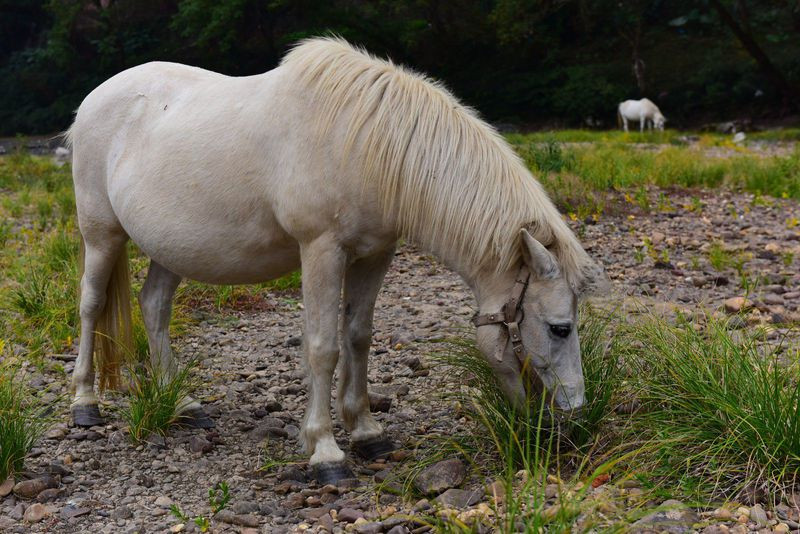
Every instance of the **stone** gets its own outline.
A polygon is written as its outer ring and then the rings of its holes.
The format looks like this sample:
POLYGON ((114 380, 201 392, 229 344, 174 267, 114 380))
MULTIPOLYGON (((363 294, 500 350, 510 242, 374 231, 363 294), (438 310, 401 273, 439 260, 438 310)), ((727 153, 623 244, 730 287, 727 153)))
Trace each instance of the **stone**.
POLYGON ((24 513, 23 518, 26 522, 32 523, 36 523, 40 521, 50 513, 46 506, 40 503, 34 503, 26 509, 24 513))
POLYGON ((389 412, 392 404, 392 397, 378 393, 372 392, 368 393, 370 408, 370 412, 389 412))
POLYGON ((773 527, 773 532, 783 534, 789 533, 790 529, 789 525, 786 523, 780 522, 782 523, 779 523, 773 527))
POLYGON ((46 489, 58 487, 58 483, 55 478, 48 476, 43 476, 38 478, 23 481, 16 484, 13 489, 15 495, 23 499, 33 499, 40 493, 46 489))
POLYGON ((358 534, 378 534, 382 532, 383 528, 382 523, 372 521, 374 522, 368 522, 357 524, 355 527, 355 532, 358 534))
POLYGON ((22 520, 26 508, 25 504, 20 502, 8 513, 9 517, 17 521, 22 520))
POLYGON ((157 497, 154 503, 157 506, 163 508, 169 508, 174 502, 171 498, 164 496, 160 496, 158 497, 157 497))
POLYGON ((207 453, 212 451, 215 445, 209 441, 201 436, 192 436, 189 441, 189 448, 191 452, 198 453, 207 453))
POLYGON ((445 506, 452 508, 457 508, 462 509, 477 503, 481 500, 482 494, 481 490, 474 490, 470 491, 454 488, 452 488, 447 490, 436 498, 435 501, 445 506))
POLYGON ((751 307, 752 303, 744 297, 739 296, 727 299, 723 302, 723 306, 726 312, 732 314, 738 313, 751 307))
POLYGON ((730 534, 730 529, 726 525, 722 524, 718 524, 716 525, 710 525, 706 527, 702 530, 702 534, 730 534))
POLYGON ((40 503, 49 502, 55 500, 62 494, 62 490, 58 488, 48 488, 39 493, 39 494, 36 498, 37 502, 42 502, 40 503))
POLYGON ((713 511, 713 518, 724 521, 728 521, 733 519, 733 515, 731 511, 727 508, 722 507, 717 509, 713 511))
POLYGON ((699 521, 699 518, 695 512, 687 508, 683 503, 673 500, 668 500, 658 507, 656 511, 647 515, 633 524, 634 531, 637 528, 644 530, 654 530, 660 533, 682 534, 693 531, 693 525, 699 521))
POLYGON ((755 504, 750 508, 750 512, 749 516, 750 520, 756 523, 759 528, 767 527, 768 519, 767 514, 763 507, 759 504, 755 504))
POLYGON ((362 511, 351 508, 341 508, 337 514, 337 520, 341 522, 353 523, 360 518, 365 518, 364 514, 362 511))
POLYGON ((497 505, 504 503, 506 492, 506 484, 500 480, 496 480, 488 485, 486 489, 486 494, 492 498, 497 505))
POLYGON ((236 514, 229 510, 223 510, 216 514, 215 519, 216 519, 222 522, 234 525, 254 528, 260 526, 260 521, 256 516, 249 514, 236 514))
POLYGON ((116 520, 118 519, 125 520, 129 519, 133 517, 133 513, 130 508, 124 505, 122 505, 115 508, 111 513, 111 518, 116 520))
POLYGON ((85 507, 79 507, 72 504, 68 504, 63 507, 59 513, 60 517, 66 520, 88 514, 92 509, 85 507))
POLYGON ((0 486, 0 498, 7 496, 13 489, 15 485, 13 477, 8 477, 0 486))
POLYGON ((666 238, 665 234, 661 232, 656 231, 651 234, 650 239, 650 240, 653 245, 657 245, 663 242, 666 238))
POLYGON ((406 526, 402 525, 397 525, 388 530, 386 534, 407 534, 410 532, 408 528, 406 526))
POLYGON ((460 460, 455 458, 438 462, 422 470, 414 480, 414 486, 422 493, 427 495, 440 493, 447 489, 453 488, 461 484, 465 478, 467 473, 464 463, 460 460))

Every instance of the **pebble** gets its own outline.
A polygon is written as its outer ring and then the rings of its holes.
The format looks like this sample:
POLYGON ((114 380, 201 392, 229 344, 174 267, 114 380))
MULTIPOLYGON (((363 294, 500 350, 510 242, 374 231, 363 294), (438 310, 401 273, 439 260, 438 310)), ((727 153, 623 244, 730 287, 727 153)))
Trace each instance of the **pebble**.
POLYGON ((158 497, 157 497, 154 503, 157 506, 164 508, 168 508, 175 503, 174 502, 171 498, 170 498, 166 496, 160 496, 158 497))
POLYGON ((23 481, 16 484, 13 489, 14 494, 19 497, 25 499, 33 499, 40 493, 46 489, 58 487, 58 483, 52 476, 44 476, 37 478, 23 481))
POLYGON ((32 523, 36 523, 40 521, 50 513, 46 506, 40 503, 34 503, 27 508, 24 513, 23 518, 26 522, 32 523))
POLYGON ((744 297, 738 296, 727 299, 723 302, 723 306, 726 312, 733 314, 737 313, 751 307, 752 303, 744 297))
POLYGON ((0 498, 7 496, 11 492, 15 485, 13 478, 9 477, 0 485, 0 498))
POLYGON ((362 519, 365 517, 363 511, 350 508, 341 508, 337 513, 337 520, 341 522, 352 523, 356 522, 358 519, 362 519))
POLYGON ((427 495, 440 493, 447 489, 455 487, 461 484, 466 476, 466 467, 460 459, 450 459, 438 462, 422 470, 417 476, 414 481, 414 486, 422 493, 427 495))
POLYGON ((767 527, 768 519, 766 512, 760 504, 756 504, 750 508, 749 519, 754 522, 760 527, 767 527))

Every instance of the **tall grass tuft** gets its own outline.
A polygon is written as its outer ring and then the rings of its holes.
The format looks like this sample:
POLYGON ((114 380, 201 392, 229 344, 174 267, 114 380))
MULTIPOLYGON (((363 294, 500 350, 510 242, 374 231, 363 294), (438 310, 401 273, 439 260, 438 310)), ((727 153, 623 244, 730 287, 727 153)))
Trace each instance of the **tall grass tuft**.
POLYGON ((165 435, 172 424, 179 423, 183 400, 195 390, 197 385, 192 372, 196 365, 196 361, 190 361, 187 365, 179 368, 172 373, 167 373, 149 364, 136 366, 131 371, 131 386, 127 405, 120 409, 122 419, 127 423, 130 436, 136 443, 146 439, 152 434, 165 435))
MULTIPOLYGON (((25 456, 48 426, 50 419, 44 412, 41 406, 37 406, 37 401, 26 385, 22 383, 17 365, 2 363, 0 367, 0 481, 4 481, 8 477, 22 470, 25 456)), ((0 352, 3 344, 0 343, 0 352)))
POLYGON ((631 348, 629 360, 637 366, 639 397, 643 408, 634 427, 638 435, 652 440, 661 447, 660 466, 673 478, 701 481, 697 493, 730 496, 745 488, 758 489, 774 496, 797 482, 800 471, 800 356, 796 350, 791 354, 782 354, 783 347, 763 345, 755 337, 732 333, 722 321, 712 321, 700 332, 688 325, 672 326, 656 319, 636 327, 637 348, 631 348))

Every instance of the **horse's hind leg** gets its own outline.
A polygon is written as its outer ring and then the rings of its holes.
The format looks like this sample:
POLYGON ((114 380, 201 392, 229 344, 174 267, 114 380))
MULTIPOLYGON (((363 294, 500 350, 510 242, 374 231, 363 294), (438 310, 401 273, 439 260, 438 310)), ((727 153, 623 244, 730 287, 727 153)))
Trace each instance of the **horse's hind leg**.
MULTIPOLYGON (((160 374, 164 379, 170 379, 175 375, 177 368, 170 343, 169 332, 169 326, 172 310, 172 301, 176 290, 181 281, 181 277, 151 260, 147 276, 139 297, 140 307, 148 339, 152 372, 160 374)), ((208 428, 215 426, 213 422, 205 413, 199 403, 190 397, 185 397, 180 404, 181 423, 191 427, 208 428)))
POLYGON ((310 463, 320 484, 326 484, 351 476, 344 462, 344 454, 334 439, 331 416, 331 390, 332 378, 339 355, 338 330, 339 309, 345 268, 346 254, 333 236, 323 235, 311 242, 301 244, 302 286, 305 311, 305 332, 304 347, 310 382, 309 402, 301 434, 301 439, 307 452, 311 454, 310 463))
POLYGON ((340 378, 337 397, 340 414, 346 429, 351 431, 352 446, 355 452, 369 460, 375 459, 394 450, 394 445, 384 434, 381 426, 370 413, 367 386, 368 354, 371 342, 374 305, 386 272, 394 256, 394 248, 374 256, 358 260, 348 268, 345 277, 342 334, 342 360, 340 366, 340 378))
POLYGON ((121 254, 125 254, 124 246, 128 238, 124 233, 110 231, 103 240, 86 240, 84 248, 84 271, 81 279, 80 308, 81 331, 78 357, 73 371, 72 382, 74 397, 71 408, 73 422, 79 426, 91 426, 103 424, 104 420, 100 415, 97 398, 94 391, 95 373, 93 360, 97 325, 106 304, 107 290, 111 276, 121 254))

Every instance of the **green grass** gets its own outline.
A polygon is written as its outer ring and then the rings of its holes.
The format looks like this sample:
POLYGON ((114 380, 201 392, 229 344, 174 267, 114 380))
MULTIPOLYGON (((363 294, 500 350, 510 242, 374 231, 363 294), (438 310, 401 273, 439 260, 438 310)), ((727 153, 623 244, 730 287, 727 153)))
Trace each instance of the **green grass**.
MULTIPOLYGON (((714 188, 723 186, 731 189, 782 198, 800 199, 800 148, 787 155, 775 156, 760 156, 725 139, 704 134, 700 146, 720 146, 731 150, 730 157, 708 157, 704 151, 681 146, 665 145, 656 150, 641 149, 636 143, 643 140, 617 132, 564 131, 555 134, 515 134, 507 137, 528 166, 540 180, 562 210, 576 214, 581 218, 603 212, 607 204, 607 192, 615 190, 641 190, 644 186, 697 188, 714 188), (568 145, 561 144, 584 138, 588 141, 592 144, 568 145)), ((651 135, 672 136, 671 132, 651 135)))
MULTIPOLYGON (((0 481, 4 481, 9 477, 22 470, 25 457, 40 436, 46 429, 51 420, 43 407, 37 404, 37 399, 23 381, 24 377, 21 373, 20 366, 6 362, 0 362, 0 481)), ((2 342, 0 342, 0 356, 4 352, 2 342)))
POLYGON ((129 434, 134 442, 138 442, 146 439, 153 434, 164 436, 172 425, 179 422, 183 399, 196 389, 197 383, 192 374, 196 362, 190 362, 185 366, 181 367, 169 376, 164 371, 148 365, 136 366, 130 373, 131 386, 126 405, 120 409, 120 415, 127 424, 129 434))
POLYGON ((637 436, 646 437, 658 445, 657 466, 673 480, 692 481, 698 496, 721 495, 731 497, 747 486, 759 488, 774 496, 798 482, 800 470, 800 385, 798 381, 800 366, 798 350, 779 346, 766 346, 758 341, 758 337, 731 333, 724 322, 711 321, 701 332, 688 325, 672 326, 653 320, 636 326, 628 358, 636 367, 638 397, 643 407, 633 428, 637 436))

